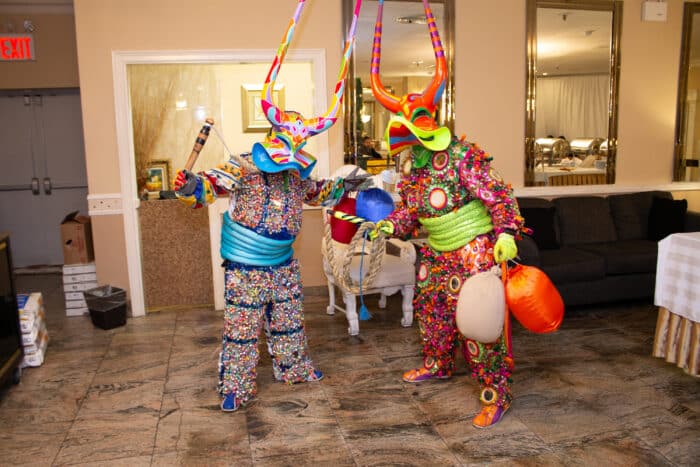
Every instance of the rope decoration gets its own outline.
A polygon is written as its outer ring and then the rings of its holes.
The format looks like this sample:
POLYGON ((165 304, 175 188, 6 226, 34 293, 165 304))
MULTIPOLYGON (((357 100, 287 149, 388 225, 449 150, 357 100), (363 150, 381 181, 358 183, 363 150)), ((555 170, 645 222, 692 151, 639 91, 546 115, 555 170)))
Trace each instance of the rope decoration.
POLYGON ((361 224, 347 247, 336 248, 337 243, 332 238, 331 233, 330 222, 324 222, 324 235, 323 254, 327 259, 332 271, 335 282, 344 289, 354 294, 360 293, 360 289, 365 291, 369 290, 377 275, 381 266, 383 257, 386 251, 386 238, 380 234, 375 240, 371 241, 371 246, 368 255, 370 260, 367 273, 361 278, 361 283, 355 284, 350 275, 350 264, 359 244, 375 227, 374 222, 366 221, 361 224), (336 252, 340 252, 340 257, 336 260, 336 252))

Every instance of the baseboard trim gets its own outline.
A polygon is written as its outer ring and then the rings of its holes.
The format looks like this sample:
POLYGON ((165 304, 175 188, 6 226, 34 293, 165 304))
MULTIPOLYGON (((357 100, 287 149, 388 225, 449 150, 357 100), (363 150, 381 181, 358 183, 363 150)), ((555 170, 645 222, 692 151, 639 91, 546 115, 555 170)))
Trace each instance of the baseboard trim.
POLYGON ((303 292, 305 296, 328 296, 328 287, 325 285, 321 286, 313 286, 305 287, 303 288, 303 292))

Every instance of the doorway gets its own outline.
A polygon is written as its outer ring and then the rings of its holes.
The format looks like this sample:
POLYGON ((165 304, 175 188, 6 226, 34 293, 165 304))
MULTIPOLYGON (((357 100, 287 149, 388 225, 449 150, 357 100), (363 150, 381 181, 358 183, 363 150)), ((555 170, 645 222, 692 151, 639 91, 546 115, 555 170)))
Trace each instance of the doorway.
MULTIPOLYGON (((135 149, 133 111, 130 93, 129 69, 132 65, 185 64, 214 65, 263 63, 269 65, 271 57, 275 55, 275 50, 236 50, 231 51, 198 51, 148 52, 113 52, 115 95, 115 104, 120 168, 121 190, 132 315, 137 316, 145 315, 146 309, 144 286, 143 250, 140 240, 142 236, 138 210, 145 201, 140 198, 139 185, 137 178, 137 162, 135 149)), ((321 49, 299 49, 289 51, 285 59, 285 64, 302 62, 310 65, 310 77, 305 81, 313 97, 313 114, 321 116, 327 109, 325 52, 321 49)), ((317 148, 317 160, 316 173, 318 177, 327 177, 330 171, 330 152, 327 133, 323 133, 313 140, 317 148)), ((215 280, 220 273, 220 260, 215 260, 213 251, 211 267, 215 280)), ((206 168, 204 158, 197 165, 202 168, 206 168)), ((222 128, 225 139, 233 138, 222 128)), ((190 146, 183 148, 182 156, 191 148, 191 141, 190 146)), ((177 164, 174 160, 170 165, 174 171, 177 164)), ((264 76, 255 76, 262 82, 264 76)), ((227 124, 228 129, 238 125, 227 124)), ((224 115, 222 120, 230 122, 224 115)), ((260 137, 261 133, 257 133, 256 138, 260 137)))
POLYGON ((79 89, 53 89, 45 90, 0 92, 0 140, 2 144, 0 151, 0 162, 3 168, 0 172, 0 231, 8 231, 11 237, 13 263, 16 268, 36 266, 55 266, 64 264, 59 226, 65 215, 76 210, 86 214, 88 210, 87 199, 87 180, 85 163, 80 96, 79 89))

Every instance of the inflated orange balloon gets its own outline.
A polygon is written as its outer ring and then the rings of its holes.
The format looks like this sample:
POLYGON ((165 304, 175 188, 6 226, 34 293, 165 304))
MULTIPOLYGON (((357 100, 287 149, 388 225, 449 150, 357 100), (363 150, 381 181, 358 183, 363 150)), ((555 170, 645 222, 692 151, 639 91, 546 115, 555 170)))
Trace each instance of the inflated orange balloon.
POLYGON ((533 266, 517 265, 507 271, 507 278, 505 286, 506 302, 509 308, 518 321, 527 329, 536 333, 547 333, 552 332, 559 328, 564 316, 564 303, 558 291, 547 275, 541 270, 533 266))

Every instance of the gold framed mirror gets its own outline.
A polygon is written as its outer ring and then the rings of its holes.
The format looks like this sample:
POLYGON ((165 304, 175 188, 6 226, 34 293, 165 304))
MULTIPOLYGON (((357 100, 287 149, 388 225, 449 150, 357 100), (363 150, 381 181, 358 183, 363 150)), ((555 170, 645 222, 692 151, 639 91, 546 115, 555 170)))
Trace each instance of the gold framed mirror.
POLYGON ((617 141, 617 115, 620 61, 620 43, 623 1, 617 0, 527 0, 527 65, 525 163, 525 186, 551 186, 614 183, 617 141))
MULTIPOLYGON (((395 94, 400 96, 410 92, 422 92, 434 73, 435 60, 421 0, 385 0, 384 5, 382 40, 382 57, 380 71, 382 83, 395 94)), ((364 166, 361 150, 363 137, 369 136, 375 149, 382 155, 388 168, 394 162, 388 159, 384 141, 384 133, 389 116, 388 111, 375 102, 369 84, 369 73, 375 24, 378 6, 378 0, 364 0, 358 21, 355 47, 350 61, 345 98, 343 102, 344 122, 344 162, 364 166)), ((454 131, 454 0, 430 0, 430 6, 436 20, 448 65, 448 80, 439 108, 438 121, 454 131)), ((343 15, 344 27, 347 32, 353 16, 354 0, 343 0, 343 15)))
POLYGON ((674 144, 674 181, 682 181, 695 182, 700 181, 700 169, 698 165, 700 157, 700 108, 698 102, 700 95, 700 4, 686 2, 684 6, 683 21, 683 27, 677 108, 676 129, 674 144))

